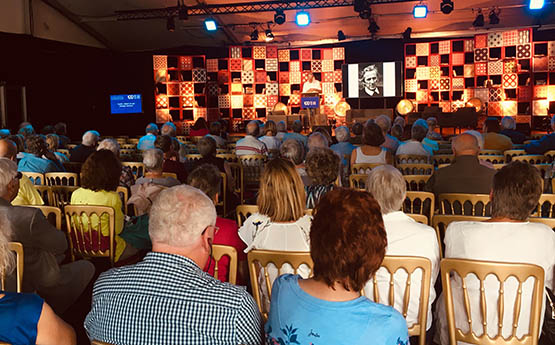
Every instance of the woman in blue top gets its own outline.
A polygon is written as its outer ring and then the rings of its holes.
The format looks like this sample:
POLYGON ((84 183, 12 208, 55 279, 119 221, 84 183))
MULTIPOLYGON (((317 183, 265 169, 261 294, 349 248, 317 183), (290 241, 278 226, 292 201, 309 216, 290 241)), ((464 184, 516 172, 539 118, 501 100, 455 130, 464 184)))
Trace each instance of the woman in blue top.
POLYGON ((382 262, 387 244, 387 239, 379 206, 369 193, 340 188, 326 193, 316 207, 310 233, 311 256, 314 263, 313 278, 303 279, 296 275, 283 275, 276 279, 273 285, 269 318, 265 326, 267 337, 267 344, 334 345, 342 344, 405 345, 409 344, 406 322, 400 313, 388 306, 375 303, 359 294, 366 282, 371 278, 382 262))
MULTIPOLYGON (((0 291, 0 342, 6 342, 13 345, 27 345, 31 344, 48 345, 72 345, 76 344, 76 337, 73 329, 56 315, 48 304, 44 302, 42 298, 37 295, 28 293, 17 293, 0 291)), ((0 213, 0 273, 4 273, 9 274, 13 268, 13 256, 8 246, 9 226, 5 214, 0 213)))

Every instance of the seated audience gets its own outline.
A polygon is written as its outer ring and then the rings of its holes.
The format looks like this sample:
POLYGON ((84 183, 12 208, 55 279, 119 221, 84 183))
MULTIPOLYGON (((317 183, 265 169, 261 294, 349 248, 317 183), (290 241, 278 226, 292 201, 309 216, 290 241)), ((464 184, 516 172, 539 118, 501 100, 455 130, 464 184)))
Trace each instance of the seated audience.
MULTIPOLYGON (((135 177, 132 171, 131 167, 121 165, 121 173, 119 183, 119 185, 124 187, 129 188, 135 183, 135 177)), ((97 151, 104 149, 109 150, 120 160, 120 147, 117 141, 113 139, 105 139, 100 142, 97 148, 97 151)))
POLYGON ((391 135, 397 139, 400 143, 402 141, 404 132, 403 128, 398 124, 396 124, 392 126, 391 131, 391 135))
POLYGON ((362 146, 358 147, 352 152, 351 159, 351 166, 354 164, 364 163, 393 164, 393 156, 391 152, 381 146, 385 141, 382 130, 376 123, 369 121, 364 127, 362 142, 362 146))
POLYGON ((523 144, 526 139, 526 135, 516 130, 516 122, 514 118, 510 116, 504 116, 501 121, 501 130, 498 134, 504 135, 510 138, 513 144, 523 144))
MULTIPOLYGON (((33 293, 19 293, 0 291, 0 318, 2 322, 0 328, 0 342, 12 344, 47 344, 76 345, 75 333, 72 328, 62 320, 42 298, 33 293)), ((5 212, 1 211, 0 216, 0 272, 11 274, 15 268, 14 257, 8 246, 11 233, 5 212)))
MULTIPOLYGON (((372 169, 369 175, 366 187, 367 191, 376 199, 380 206, 387 237, 387 244, 386 255, 425 257, 431 261, 431 277, 428 307, 429 305, 426 329, 430 328, 432 324, 432 305, 436 296, 434 286, 439 273, 440 253, 437 236, 434 229, 426 225, 418 223, 401 210, 406 196, 406 182, 400 171, 391 165, 385 165, 372 169)), ((421 272, 417 271, 411 275, 411 297, 406 318, 408 328, 418 322, 420 308, 421 272)), ((376 279, 378 283, 380 300, 387 304, 387 299, 389 288, 390 274, 382 267, 376 274, 376 279)), ((401 292, 405 290, 407 275, 405 271, 399 271, 394 274, 395 291, 401 292)), ((396 293, 394 307, 398 310, 403 310, 404 302, 402 293, 396 293)), ((369 297, 373 296, 373 285, 370 281, 365 287, 365 295, 369 297)))
POLYGON ((277 127, 274 121, 268 120, 264 125, 262 132, 263 136, 258 139, 265 144, 269 152, 278 152, 280 144, 281 144, 281 140, 276 137, 277 133, 277 127))
POLYGON ((36 134, 35 133, 35 131, 32 125, 28 122, 22 122, 19 127, 18 134, 22 135, 24 139, 25 140, 28 136, 36 134))
POLYGON ((257 139, 259 135, 259 126, 257 122, 253 120, 248 123, 246 129, 246 136, 242 139, 238 140, 236 144, 236 156, 253 155, 267 155, 268 153, 266 145, 261 141, 257 139))
POLYGON ((65 170, 54 154, 48 150, 45 140, 39 135, 29 135, 25 141, 27 154, 18 162, 18 171, 25 172, 45 173, 52 172, 63 172, 65 170))
MULTIPOLYGON (((213 244, 225 245, 230 246, 235 248, 237 252, 238 266, 238 278, 237 285, 243 285, 248 279, 248 274, 247 257, 244 251, 246 247, 238 235, 238 227, 235 221, 217 216, 215 225, 219 230, 214 237, 213 244)), ((203 164, 192 171, 188 178, 188 184, 203 191, 216 205, 221 191, 221 178, 218 170, 214 165, 208 164, 203 164)), ((218 279, 221 281, 228 281, 229 261, 229 257, 225 256, 218 262, 218 279)), ((215 262, 209 260, 208 265, 203 268, 207 272, 214 277, 215 262)))
POLYGON ((177 133, 177 129, 175 125, 171 122, 167 122, 163 124, 160 130, 160 135, 166 135, 171 137, 175 137, 177 133))
POLYGON ((159 135, 155 141, 155 147, 163 151, 164 155, 163 172, 175 173, 179 181, 185 184, 187 177, 187 172, 184 164, 179 161, 177 157, 178 153, 174 151, 172 144, 172 137, 165 135, 159 135))
POLYGON ((295 139, 286 139, 280 147, 280 157, 291 161, 295 164, 295 168, 297 172, 301 178, 304 185, 308 187, 311 183, 310 179, 307 174, 304 162, 305 157, 305 153, 304 146, 301 142, 295 139))
POLYGON ((437 117, 427 117, 426 121, 428 125, 428 131, 426 137, 426 138, 431 140, 438 141, 443 140, 443 139, 442 135, 438 132, 434 131, 438 128, 438 122, 436 118, 437 117))
POLYGON ((411 139, 402 143, 397 150, 396 155, 416 155, 432 157, 433 151, 431 147, 423 144, 422 142, 425 137, 427 132, 427 128, 415 123, 412 127, 411 132, 411 139))
POLYGON ((118 344, 137 344, 141 343, 156 344, 238 344, 253 345, 262 343, 262 320, 256 304, 245 289, 221 282, 201 271, 207 264, 217 229, 215 225, 217 217, 212 200, 199 190, 190 186, 180 185, 162 191, 154 202, 150 213, 149 232, 152 243, 152 251, 138 264, 114 268, 100 275, 95 284, 91 310, 85 321, 85 327, 91 340, 98 340, 118 344), (126 325, 119 328, 113 325, 126 325))
POLYGON ((59 122, 54 126, 55 130, 55 133, 58 135, 59 139, 59 148, 65 149, 68 143, 69 144, 70 143, 70 139, 67 135, 67 126, 64 122, 59 122))
POLYGON ((426 135, 423 140, 422 138, 422 143, 426 149, 431 149, 433 155, 433 151, 437 151, 439 148, 439 144, 434 140, 428 138, 427 135, 429 132, 429 126, 427 121, 423 119, 417 119, 413 125, 418 125, 426 129, 426 135))
POLYGON ((209 128, 208 130, 208 125, 205 118, 201 117, 199 117, 190 129, 189 134, 192 137, 199 137, 204 136, 210 133, 209 128))
MULTIPOLYGON (((65 233, 52 226, 39 209, 35 208, 19 206, 13 206, 9 203, 17 196, 19 187, 19 175, 15 162, 6 158, 0 158, 0 211, 7 215, 9 226, 12 232, 11 240, 22 244, 24 251, 23 292, 37 292, 58 313, 62 313, 74 303, 85 289, 92 278, 95 270, 93 264, 85 260, 81 260, 62 265, 58 265, 63 259, 68 246, 65 233)), ((15 291, 15 279, 8 279, 7 291, 15 291)))
POLYGON ((308 151, 310 151, 317 148, 328 148, 329 146, 329 142, 325 135, 319 132, 314 132, 308 137, 307 144, 308 151))
POLYGON ((478 159, 479 149, 478 142, 472 134, 463 133, 453 139, 452 144, 452 148, 454 155, 454 162, 448 166, 439 169, 434 172, 424 187, 425 191, 433 192, 437 198, 439 194, 446 193, 488 194, 491 190, 493 175, 497 172, 493 169, 481 165, 478 159))
POLYGON ((354 149, 357 147, 349 142, 350 136, 349 130, 347 126, 341 126, 335 129, 335 135, 338 142, 337 144, 331 145, 330 149, 337 153, 341 157, 342 161, 341 162, 344 167, 348 167, 350 161, 350 157, 354 149))
POLYGON ((340 165, 340 159, 333 151, 327 148, 315 148, 309 152, 306 158, 306 172, 311 181, 311 185, 305 187, 306 195, 306 209, 313 209, 324 194, 325 194, 335 187, 334 183, 337 179, 339 175, 340 165))
POLYGON ((394 153, 395 153, 400 143, 400 141, 396 138, 388 134, 391 128, 391 120, 389 116, 385 115, 380 115, 375 119, 375 123, 380 127, 385 140, 381 147, 386 149, 394 153))
POLYGON ((368 193, 346 189, 337 189, 326 194, 316 208, 314 221, 310 233, 310 252, 314 265, 312 278, 304 279, 298 275, 286 274, 275 280, 272 290, 271 306, 268 320, 265 326, 267 344, 288 344, 292 338, 298 344, 378 344, 409 345, 406 322, 402 315, 391 307, 373 302, 359 293, 365 284, 375 273, 383 260, 387 244, 387 240, 379 205, 368 193))
POLYGON ((499 134, 500 130, 499 122, 496 117, 488 117, 484 123, 483 131, 484 143, 484 149, 491 150, 496 150, 503 151, 508 150, 512 148, 513 144, 511 140, 507 135, 499 134))
MULTIPOLYGON (((124 217, 122 209, 122 202, 119 195, 116 191, 119 184, 121 172, 121 164, 116 156, 109 150, 104 149, 95 152, 89 156, 83 165, 81 171, 81 187, 73 192, 71 196, 71 205, 85 205, 108 206, 113 208, 115 212, 115 261, 127 258, 136 253, 136 249, 126 243, 124 239, 119 236, 123 230, 124 222, 124 217)), ((104 214, 103 218, 101 232, 103 236, 102 244, 108 246, 109 227, 108 220, 108 215, 104 214)), ((84 215, 81 221, 88 222, 84 215)))
POLYGON ((302 124, 300 120, 295 120, 292 125, 292 128, 293 132, 287 133, 284 135, 283 140, 284 141, 288 139, 295 139, 301 142, 306 149, 308 146, 308 138, 304 135, 301 134, 302 130, 302 124))
POLYGON ((59 147, 59 139, 58 135, 51 133, 47 135, 46 136, 46 142, 48 150, 54 154, 58 161, 58 164, 62 164, 69 161, 69 159, 66 155, 62 153, 57 151, 59 147))
POLYGON ((82 139, 82 143, 70 151, 70 158, 69 158, 71 162, 77 162, 84 163, 87 157, 91 154, 96 151, 96 146, 99 140, 99 133, 96 131, 88 131, 84 133, 82 139))
POLYGON ((137 149, 143 151, 155 148, 154 143, 159 132, 159 130, 157 124, 153 123, 149 123, 145 129, 146 135, 141 137, 138 142, 137 149))
POLYGON ((221 136, 222 126, 220 122, 216 121, 215 121, 210 124, 210 133, 206 135, 210 137, 216 141, 218 147, 221 148, 225 148, 226 146, 226 141, 221 136))
MULTIPOLYGON (((18 205, 43 205, 44 202, 41 196, 33 185, 33 184, 27 176, 21 175, 19 182, 19 189, 16 198, 11 201, 11 204, 15 206, 18 205)), ((15 162, 16 161, 17 149, 15 144, 13 141, 6 139, 0 139, 0 156, 11 160, 15 162)))
POLYGON ((539 140, 534 140, 529 143, 524 145, 524 150, 529 154, 543 154, 548 151, 555 150, 555 115, 551 119, 551 128, 553 133, 545 135, 539 140))
MULTIPOLYGON (((553 290, 553 274, 555 266, 555 234, 551 228, 541 223, 528 222, 528 218, 537 206, 542 190, 541 183, 542 179, 538 169, 526 163, 514 161, 498 171, 493 178, 493 187, 490 195, 492 211, 491 219, 482 222, 468 221, 450 223, 445 234, 445 257, 486 261, 535 264, 542 267, 545 274, 545 286, 553 290)), ((498 308, 499 290, 496 278, 494 284, 485 283, 485 295, 487 314, 487 332, 492 337, 498 335, 498 308)), ((513 307, 517 290, 521 288, 515 280, 508 279, 503 286, 505 311, 503 318, 503 327, 499 335, 505 338, 513 332, 513 307)), ((483 330, 479 307, 480 285, 474 276, 470 275, 465 279, 469 298, 472 304, 472 329, 475 334, 482 334, 483 330)), ((467 333, 468 327, 467 318, 463 303, 461 283, 459 277, 451 277, 456 326, 467 333)), ((522 305, 515 335, 520 338, 529 333, 531 284, 522 284, 522 305)), ((445 312, 444 300, 441 296, 438 305, 438 324, 441 337, 441 344, 449 344, 445 312)))
POLYGON ((351 143, 355 145, 361 145, 362 143, 362 136, 364 127, 362 123, 358 122, 355 122, 352 126, 352 130, 354 137, 351 138, 351 143))
MULTIPOLYGON (((479 152, 483 151, 484 145, 484 139, 481 133, 475 130, 467 130, 467 131, 463 133, 468 134, 469 134, 474 136, 477 140, 479 148, 479 152)), ((490 161, 480 159, 479 161, 481 165, 482 165, 489 168, 494 169, 493 163, 489 162, 490 161)))
POLYGON ((279 121, 276 125, 277 131, 276 138, 280 140, 280 142, 282 142, 284 141, 284 137, 287 133, 287 126, 285 122, 286 121, 279 121))
POLYGON ((202 156, 202 158, 194 161, 192 164, 192 170, 196 169, 202 165, 209 164, 216 166, 219 171, 226 174, 227 183, 228 191, 232 191, 234 183, 233 175, 229 163, 224 159, 216 156, 217 149, 216 144, 212 137, 208 136, 201 138, 197 144, 198 151, 202 156))

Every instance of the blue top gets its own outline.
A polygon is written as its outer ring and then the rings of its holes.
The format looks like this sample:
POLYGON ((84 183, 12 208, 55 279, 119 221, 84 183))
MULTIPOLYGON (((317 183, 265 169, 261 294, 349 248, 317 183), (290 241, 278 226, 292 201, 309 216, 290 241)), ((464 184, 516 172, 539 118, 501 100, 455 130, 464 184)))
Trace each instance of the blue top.
POLYGON ((340 142, 338 143, 333 145, 329 148, 335 152, 339 153, 342 161, 342 165, 344 166, 348 166, 349 162, 347 160, 344 156, 345 155, 351 155, 353 150, 356 149, 356 146, 349 142, 340 142))
POLYGON ((157 136, 151 133, 149 133, 142 137, 141 137, 138 143, 137 148, 142 151, 155 148, 155 144, 154 144, 157 137, 157 136))
POLYGON ((37 335, 37 325, 42 311, 43 303, 43 299, 36 294, 24 293, 16 293, 0 291, 0 294, 4 294, 4 298, 0 298, 0 326, 0 341, 9 343, 13 345, 22 345, 35 344, 37 335))
POLYGON ((308 142, 308 138, 305 136, 299 133, 293 132, 289 133, 286 133, 283 138, 283 142, 284 141, 288 139, 295 139, 302 143, 303 144, 305 148, 307 148, 308 142))
POLYGON ((540 140, 534 140, 524 146, 526 153, 531 154, 543 154, 550 150, 555 150, 555 133, 543 136, 540 140))
POLYGON ((33 154, 26 154, 19 162, 18 167, 18 171, 23 172, 34 172, 39 173, 58 172, 62 171, 59 166, 50 160, 38 157, 33 154))
POLYGON ((273 285, 269 318, 265 326, 267 337, 267 344, 335 345, 342 344, 356 345, 361 344, 392 345, 409 345, 408 332, 406 322, 402 315, 391 307, 373 302, 362 296, 353 300, 344 302, 334 302, 322 300, 312 296, 302 290, 298 283, 299 275, 286 274, 277 278, 273 285))

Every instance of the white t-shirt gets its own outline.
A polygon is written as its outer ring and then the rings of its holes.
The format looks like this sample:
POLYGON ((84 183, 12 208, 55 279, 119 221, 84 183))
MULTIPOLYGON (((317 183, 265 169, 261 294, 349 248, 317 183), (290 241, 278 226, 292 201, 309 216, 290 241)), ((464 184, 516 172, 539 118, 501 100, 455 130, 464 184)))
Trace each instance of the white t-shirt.
POLYGON ((310 89, 315 89, 319 90, 320 93, 322 90, 320 81, 319 81, 315 79, 311 82, 306 81, 303 85, 302 93, 308 93, 310 89))
POLYGON ((281 144, 281 140, 279 139, 275 136, 264 136, 259 138, 259 140, 265 144, 268 150, 279 150, 279 148, 281 144))
POLYGON ((409 140, 400 144, 396 151, 396 155, 404 154, 411 155, 415 155, 432 156, 433 152, 431 148, 422 144, 423 143, 413 140, 409 140))

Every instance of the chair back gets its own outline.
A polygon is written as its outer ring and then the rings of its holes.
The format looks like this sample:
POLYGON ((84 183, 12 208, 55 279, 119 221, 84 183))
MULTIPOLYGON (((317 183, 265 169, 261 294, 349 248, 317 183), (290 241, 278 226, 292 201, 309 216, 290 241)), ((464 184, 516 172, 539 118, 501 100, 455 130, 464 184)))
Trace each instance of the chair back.
POLYGON ((519 161, 526 162, 530 164, 541 164, 548 163, 548 157, 547 157, 543 155, 518 155, 520 156, 515 156, 511 158, 511 161, 519 161))
POLYGON ((140 177, 144 176, 145 171, 145 167, 143 163, 141 162, 121 162, 122 166, 125 166, 130 167, 135 178, 136 179, 140 177))
POLYGON ((46 219, 54 226, 59 230, 62 230, 62 213, 60 209, 60 208, 52 206, 30 205, 26 205, 26 207, 32 207, 40 209, 46 219))
POLYGON ((432 175, 403 175, 404 178, 406 182, 406 187, 407 191, 423 191, 425 185, 431 176, 432 175))
POLYGON ((511 150, 506 150, 502 153, 505 155, 507 164, 508 163, 511 162, 512 158, 516 156, 525 155, 527 154, 525 150, 523 149, 513 149, 511 150))
POLYGON ((70 240, 70 252, 73 260, 76 254, 83 257, 108 257, 113 266, 115 251, 115 213, 113 207, 103 206, 79 205, 66 205, 64 211, 66 219, 68 236, 70 240), (102 235, 102 229, 103 225, 108 227, 108 236, 102 235))
POLYGON ((272 283, 268 271, 269 264, 273 264, 277 268, 279 276, 284 265, 289 264, 293 269, 296 275, 300 266, 304 264, 308 266, 311 272, 313 268, 313 262, 309 252, 299 252, 259 250, 251 250, 248 254, 248 262, 250 279, 254 298, 265 321, 267 318, 268 314, 264 309, 260 292, 261 288, 259 284, 259 274, 262 274, 268 296, 271 298, 271 293, 272 283))
POLYGON ((33 186, 37 192, 38 192, 42 199, 46 206, 47 205, 52 205, 52 195, 50 186, 40 185, 33 185, 33 186))
POLYGON ((71 194, 80 187, 74 186, 51 186, 51 193, 52 199, 49 205, 59 208, 63 210, 64 206, 71 202, 71 194))
POLYGON ((429 156, 425 155, 403 154, 398 154, 400 155, 395 155, 395 161, 396 165, 401 164, 427 164, 431 163, 431 160, 429 156))
POLYGON ((555 155, 555 150, 550 150, 546 152, 545 151, 544 156, 546 156, 548 158, 548 162, 553 162, 555 155))
POLYGON ((372 169, 378 166, 383 165, 382 163, 356 163, 351 166, 351 174, 369 174, 372 169))
POLYGON ((222 172, 220 172, 221 184, 220 189, 218 193, 218 201, 216 205, 222 207, 224 218, 227 214, 227 177, 226 173, 222 172))
POLYGON ((33 185, 46 185, 44 174, 40 173, 30 172, 21 172, 22 174, 29 178, 33 185))
POLYGON ((141 157, 141 153, 134 149, 120 149, 119 154, 120 152, 120 157, 123 162, 135 162, 139 161, 141 157))
POLYGON ((368 179, 368 175, 364 174, 352 174, 349 176, 349 180, 350 188, 352 188, 358 190, 366 190, 366 183, 368 179))
POLYGON ((493 168, 496 170, 500 170, 501 169, 505 166, 507 165, 505 164, 493 164, 493 168))
POLYGON ((264 169, 264 165, 266 157, 262 155, 244 155, 238 157, 239 161, 243 168, 244 180, 245 186, 253 185, 257 188, 264 169))
POLYGON ((237 223, 239 227, 241 227, 244 221, 251 215, 258 212, 258 206, 256 205, 239 205, 236 207, 236 211, 237 223))
POLYGON ((429 192, 411 191, 407 191, 405 200, 403 205, 403 209, 405 213, 411 213, 425 215, 428 219, 427 225, 431 223, 434 211, 435 203, 435 198, 434 194, 429 192))
POLYGON ((218 158, 221 158, 228 162, 233 163, 237 163, 238 161, 238 157, 234 154, 236 153, 220 153, 216 154, 217 159, 218 158))
POLYGON ((538 206, 532 215, 534 217, 543 217, 552 218, 554 214, 553 210, 555 207, 555 194, 547 194, 545 193, 540 196, 538 203, 538 206))
POLYGON ((240 195, 240 199, 242 203, 244 200, 244 187, 243 166, 239 163, 228 163, 228 165, 231 171, 232 177, 232 181, 230 181, 234 184, 231 186, 231 190, 235 193, 239 195, 240 195))
POLYGON ((188 162, 192 162, 197 161, 202 159, 202 155, 200 154, 190 154, 192 153, 185 155, 185 157, 188 162))
POLYGON ((450 343, 455 345, 459 341, 472 344, 488 344, 492 345, 513 344, 536 345, 538 341, 542 304, 544 297, 544 270, 538 265, 456 259, 442 259, 441 264, 441 276, 446 309, 450 343), (463 319, 459 320, 458 325, 466 324, 467 332, 458 327, 454 307, 454 293, 451 276, 455 273, 460 277, 462 291, 458 291, 457 295, 462 295, 463 301, 461 308, 467 316, 463 319), (493 289, 492 284, 486 283, 486 277, 493 275, 499 281, 497 311, 487 311, 486 291, 493 289), (517 333, 522 309, 530 310, 530 319, 528 332, 521 337, 517 333), (530 305, 526 305, 527 301, 523 301, 523 285, 531 276, 534 280, 530 305), (511 278, 518 280, 518 288, 516 292, 516 297, 509 296, 505 297, 506 281, 511 278), (496 324, 497 334, 493 337, 488 336, 488 317, 492 312, 496 313, 496 324), (480 295, 474 300, 469 297, 469 285, 471 290, 480 295), (514 301, 514 307, 504 306, 507 300, 514 301), (468 280, 473 277, 479 281, 479 287, 473 282, 468 280), (507 326, 504 322, 507 318, 513 321, 507 326), (503 335, 510 331, 510 335, 506 339, 503 335), (478 336, 477 331, 482 334, 478 336))
POLYGON ((71 144, 66 144, 67 149, 71 151, 73 149, 79 145, 77 144, 73 144, 69 143, 71 144))
POLYGON ((79 186, 79 176, 77 173, 69 172, 50 172, 45 174, 46 183, 50 186, 79 186))
POLYGON ((129 150, 135 150, 137 145, 135 144, 129 143, 131 144, 122 144, 120 145, 120 149, 129 150))
POLYGON ((406 164, 396 164, 398 165, 396 167, 400 170, 403 175, 432 175, 434 171, 434 167, 433 164, 408 163, 406 164))
POLYGON ((119 196, 122 202, 124 215, 126 215, 128 214, 128 210, 127 206, 129 197, 129 192, 128 188, 122 186, 118 186, 116 189, 116 192, 119 196))
POLYGON ((405 214, 410 217, 417 222, 422 224, 429 225, 429 221, 427 216, 422 214, 418 214, 408 213, 409 214, 405 214))
POLYGON ((214 244, 212 247, 212 256, 214 260, 214 278, 218 279, 219 265, 220 260, 225 256, 229 257, 228 278, 227 282, 232 284, 236 284, 237 270, 238 263, 237 252, 235 248, 231 246, 214 244))
POLYGON ((489 219, 489 217, 475 216, 453 215, 441 215, 435 214, 431 224, 435 231, 438 241, 440 253, 442 259, 444 254, 443 249, 443 240, 445 235, 445 231, 451 222, 464 221, 483 221, 489 219))
POLYGON ((440 207, 440 214, 454 214, 459 215, 482 216, 487 216, 491 214, 491 206, 489 194, 475 194, 453 193, 445 193, 438 196, 440 207))
MULTIPOLYGON (((16 278, 17 282, 16 287, 16 292, 21 293, 22 291, 23 278, 24 266, 24 254, 23 245, 18 242, 8 242, 8 249, 16 254, 16 278)), ((3 291, 5 290, 5 275, 0 275, 0 284, 3 291)))
POLYGON ((503 155, 504 153, 503 151, 499 150, 498 150, 483 149, 479 151, 479 155, 503 155))
POLYGON ((57 149, 56 151, 64 155, 69 158, 69 150, 65 149, 57 149))
MULTIPOLYGON (((398 311, 406 318, 411 300, 411 296, 412 276, 416 271, 420 272, 420 288, 419 303, 418 322, 411 325, 409 329, 409 336, 419 336, 419 345, 426 345, 426 330, 428 313, 431 278, 431 263, 429 259, 422 257, 398 256, 385 256, 380 268, 380 272, 387 271, 388 277, 388 296, 380 296, 378 285, 386 283, 373 279, 366 286, 372 286, 372 300, 377 303, 385 304, 395 308, 398 311), (399 269, 405 271, 407 275, 403 282, 400 281, 396 282, 394 276, 399 269), (395 303, 395 297, 396 293, 402 294, 402 304, 395 303), (399 291, 394 290, 399 287, 399 291)), ((369 297, 371 291, 366 291, 365 295, 369 297)))
POLYGON ((440 164, 449 164, 453 162, 454 160, 454 155, 452 154, 436 154, 432 156, 432 159, 434 166, 438 166, 440 164))
POLYGON ((489 162, 493 164, 504 164, 505 162, 505 156, 501 154, 502 155, 480 155, 482 154, 478 155, 478 159, 481 160, 489 162))

